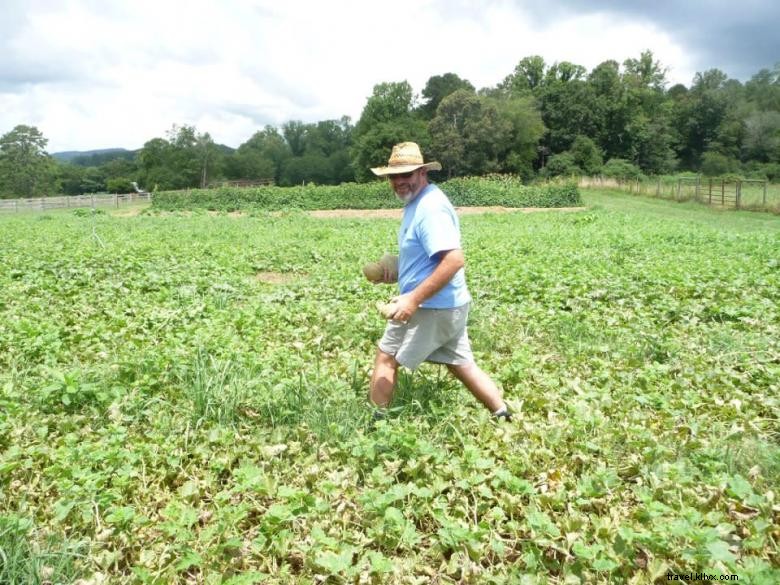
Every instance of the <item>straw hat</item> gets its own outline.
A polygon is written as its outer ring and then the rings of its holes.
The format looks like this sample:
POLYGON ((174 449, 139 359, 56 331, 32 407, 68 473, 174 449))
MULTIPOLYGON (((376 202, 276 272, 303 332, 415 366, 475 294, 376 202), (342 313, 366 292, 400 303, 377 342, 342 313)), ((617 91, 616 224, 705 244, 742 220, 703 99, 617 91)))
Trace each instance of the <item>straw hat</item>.
POLYGON ((433 170, 441 170, 441 163, 434 161, 425 163, 419 147, 415 142, 402 142, 394 146, 387 167, 370 168, 376 176, 383 176, 411 172, 424 167, 433 170))

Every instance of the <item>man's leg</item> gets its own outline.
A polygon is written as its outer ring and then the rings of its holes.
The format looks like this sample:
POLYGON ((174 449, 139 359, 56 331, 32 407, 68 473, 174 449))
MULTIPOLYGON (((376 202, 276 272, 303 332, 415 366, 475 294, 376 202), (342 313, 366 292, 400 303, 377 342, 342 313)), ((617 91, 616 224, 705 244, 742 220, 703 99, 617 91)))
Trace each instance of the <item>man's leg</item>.
POLYGON ((458 380, 462 382, 471 393, 492 413, 496 413, 506 406, 502 398, 501 393, 497 386, 491 378, 474 363, 462 365, 457 365, 447 364, 449 370, 458 380))
POLYGON ((394 357, 378 349, 376 354, 373 373, 370 382, 369 397, 371 402, 375 405, 381 408, 386 408, 390 403, 394 393, 397 377, 397 370, 399 365, 394 357))

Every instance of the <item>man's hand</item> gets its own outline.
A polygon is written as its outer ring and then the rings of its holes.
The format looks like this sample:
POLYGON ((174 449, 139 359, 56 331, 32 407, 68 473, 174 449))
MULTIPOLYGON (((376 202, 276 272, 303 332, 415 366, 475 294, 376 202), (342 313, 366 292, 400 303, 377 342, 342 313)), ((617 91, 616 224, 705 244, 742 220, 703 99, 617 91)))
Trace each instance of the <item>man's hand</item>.
POLYGON ((419 307, 419 303, 415 298, 412 293, 407 293, 394 298, 390 301, 396 304, 396 311, 392 318, 406 324, 419 307))

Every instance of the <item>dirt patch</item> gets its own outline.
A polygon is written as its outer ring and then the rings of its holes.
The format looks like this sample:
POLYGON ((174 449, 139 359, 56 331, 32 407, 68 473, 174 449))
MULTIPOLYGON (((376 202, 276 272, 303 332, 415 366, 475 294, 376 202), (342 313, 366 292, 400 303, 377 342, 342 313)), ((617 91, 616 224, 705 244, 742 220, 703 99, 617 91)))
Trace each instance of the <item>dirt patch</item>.
POLYGON ((142 207, 129 207, 121 209, 108 211, 108 214, 115 217, 135 217, 141 214, 148 206, 144 206, 142 207))
POLYGON ((288 284, 298 279, 300 275, 297 275, 289 273, 269 272, 258 272, 255 276, 256 280, 269 284, 274 284, 279 285, 284 284, 288 284))
MULTIPOLYGON (((385 209, 365 210, 342 209, 338 210, 321 210, 309 212, 311 216, 319 218, 344 218, 367 219, 400 219, 402 215, 402 209, 385 209)), ((512 213, 516 212, 525 213, 553 211, 581 211, 587 208, 581 207, 551 208, 509 208, 497 206, 489 207, 457 207, 455 208, 458 215, 467 215, 491 213, 512 213)))

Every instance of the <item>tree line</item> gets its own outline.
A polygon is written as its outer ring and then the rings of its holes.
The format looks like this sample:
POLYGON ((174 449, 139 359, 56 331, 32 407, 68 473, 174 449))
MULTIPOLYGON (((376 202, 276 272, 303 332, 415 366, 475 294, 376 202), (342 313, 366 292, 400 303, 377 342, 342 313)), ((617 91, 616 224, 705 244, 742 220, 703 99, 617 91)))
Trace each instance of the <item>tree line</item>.
POLYGON ((305 183, 332 184, 373 179, 368 169, 385 163, 392 145, 405 139, 419 142, 428 157, 443 162, 445 177, 511 172, 527 181, 561 175, 592 174, 631 177, 689 171, 713 175, 736 174, 780 181, 780 65, 760 71, 744 84, 715 68, 695 75, 690 87, 680 84, 669 87, 665 69, 648 50, 635 59, 605 61, 589 71, 571 62, 546 63, 541 56, 527 56, 496 86, 478 89, 455 73, 431 76, 418 96, 407 81, 376 84, 355 124, 349 117, 310 123, 295 120, 258 130, 236 149, 216 144, 210 135, 189 125, 173 126, 164 137, 153 138, 129 156, 84 157, 64 164, 46 154, 47 140, 36 127, 19 125, 0 138, 0 197, 130 191, 133 180, 149 190, 168 190, 201 187, 227 180, 271 179, 281 186, 305 183))

